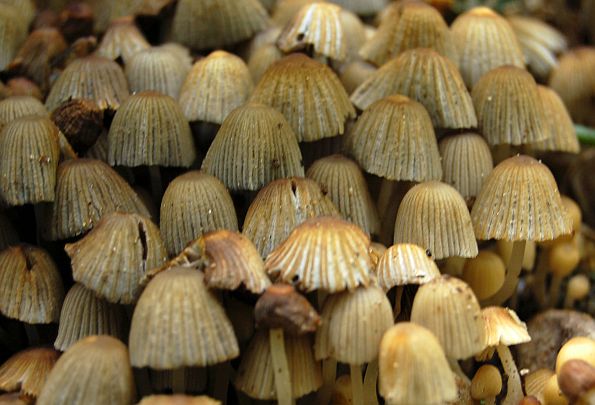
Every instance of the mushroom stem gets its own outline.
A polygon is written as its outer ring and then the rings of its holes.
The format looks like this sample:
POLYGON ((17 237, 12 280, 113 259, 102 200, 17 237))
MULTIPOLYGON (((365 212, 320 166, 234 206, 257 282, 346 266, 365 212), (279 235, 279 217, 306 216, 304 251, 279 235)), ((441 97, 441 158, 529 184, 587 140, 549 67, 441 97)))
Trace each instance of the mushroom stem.
POLYGON ((292 390, 288 363, 286 355, 283 329, 278 328, 269 330, 269 339, 274 376, 275 387, 277 395, 278 405, 292 405, 292 390))
POLYGON ((519 403, 524 396, 519 373, 511 353, 508 347, 504 345, 498 345, 496 349, 498 353, 502 366, 507 377, 507 391, 506 396, 502 402, 502 405, 515 405, 519 403))
POLYGON ((549 292, 549 306, 551 307, 555 307, 558 301, 559 297, 560 288, 562 283, 563 277, 553 274, 551 280, 549 292))
POLYGON ((395 290, 395 296, 394 311, 393 309, 394 315, 394 319, 396 320, 401 312, 401 304, 404 287, 402 286, 397 286, 395 290))
POLYGON ((519 275, 520 275, 525 249, 526 241, 522 240, 523 241, 514 241, 510 258, 507 268, 506 278, 503 285, 494 295, 485 300, 482 304, 483 307, 488 306, 498 306, 503 304, 506 300, 512 296, 516 289, 519 275))
POLYGON ((546 278, 548 270, 547 261, 547 252, 544 248, 539 255, 534 277, 532 289, 535 297, 540 307, 543 308, 546 306, 547 299, 546 298, 546 278))
POLYGON ((185 368, 183 367, 172 370, 172 390, 174 394, 181 394, 185 393, 185 368))
POLYGON ((162 196, 163 190, 162 180, 159 166, 149 166, 148 168, 149 172, 151 188, 153 198, 156 204, 159 204, 162 196))
POLYGON ((328 358, 323 360, 322 366, 322 370, 323 384, 318 393, 316 403, 322 405, 326 405, 329 403, 332 392, 332 389, 336 379, 336 374, 337 364, 336 360, 332 358, 328 358))
POLYGON ((39 345, 40 341, 40 339, 38 331, 35 325, 34 324, 24 323, 24 326, 25 330, 28 340, 30 346, 34 346, 39 345))
POLYGON ((361 365, 350 365, 350 369, 352 389, 352 405, 364 405, 363 388, 361 369, 361 365))
POLYGON ((364 403, 367 405, 377 405, 378 403, 376 385, 377 387, 378 371, 379 373, 378 364, 378 358, 370 362, 367 367, 364 379, 363 389, 364 395, 364 403))

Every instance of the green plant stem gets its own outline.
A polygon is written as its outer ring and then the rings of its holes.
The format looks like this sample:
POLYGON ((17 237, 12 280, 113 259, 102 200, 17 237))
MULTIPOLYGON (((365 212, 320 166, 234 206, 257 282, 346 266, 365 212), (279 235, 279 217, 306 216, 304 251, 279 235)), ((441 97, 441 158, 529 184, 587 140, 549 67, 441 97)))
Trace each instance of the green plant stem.
POLYGON ((578 124, 574 124, 577 136, 580 142, 584 144, 591 145, 595 145, 595 129, 585 126, 578 124))

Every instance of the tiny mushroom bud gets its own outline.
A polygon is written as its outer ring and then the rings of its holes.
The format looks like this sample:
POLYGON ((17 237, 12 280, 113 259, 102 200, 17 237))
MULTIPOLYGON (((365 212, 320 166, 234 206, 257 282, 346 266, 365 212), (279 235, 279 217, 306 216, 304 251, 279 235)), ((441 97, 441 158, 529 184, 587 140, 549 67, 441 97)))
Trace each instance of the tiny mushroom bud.
POLYGON ((541 405, 541 403, 536 397, 532 396, 525 396, 519 403, 519 405, 541 405))
POLYGON ((556 375, 552 375, 545 385, 543 394, 544 396, 544 405, 568 405, 568 400, 560 390, 557 379, 556 375))
POLYGON ((502 389, 502 378, 498 369, 492 365, 483 365, 476 372, 471 382, 471 395, 473 399, 482 400, 484 404, 495 404, 495 399, 497 395, 499 395, 502 389))
POLYGON ((564 363, 572 359, 581 359, 587 362, 593 366, 595 366, 595 340, 588 337, 577 336, 567 341, 562 347, 558 353, 556 361, 556 372, 559 373, 564 363))
POLYGON ((485 250, 481 250, 477 257, 469 259, 465 262, 463 269, 463 280, 467 282, 479 300, 484 300, 497 292, 501 288, 504 283, 505 277, 505 265, 500 256, 493 252, 485 250))
POLYGON ((575 301, 584 299, 588 296, 591 288, 591 284, 589 279, 586 275, 582 274, 577 274, 569 279, 567 286, 567 290, 566 295, 564 301, 564 308, 572 308, 575 301))
POLYGON ((584 394, 595 387, 595 367, 585 361, 578 359, 571 359, 564 363, 557 374, 559 388, 571 401, 575 401, 584 394))

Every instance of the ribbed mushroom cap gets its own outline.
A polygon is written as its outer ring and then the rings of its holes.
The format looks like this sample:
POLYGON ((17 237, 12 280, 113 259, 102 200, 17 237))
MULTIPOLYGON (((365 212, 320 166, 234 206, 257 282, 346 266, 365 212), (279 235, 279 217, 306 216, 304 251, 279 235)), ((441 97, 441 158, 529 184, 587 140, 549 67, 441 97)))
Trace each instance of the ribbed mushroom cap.
POLYGON ((46 101, 47 110, 52 111, 65 101, 76 98, 90 99, 95 101, 101 109, 117 110, 120 105, 129 95, 127 82, 122 70, 116 62, 103 57, 91 55, 83 58, 77 59, 67 66, 52 86, 46 101))
POLYGON ((378 287, 372 286, 367 288, 361 287, 353 291, 345 291, 339 294, 329 296, 322 309, 321 318, 321 324, 316 333, 315 352, 316 359, 326 359, 330 357, 340 362, 353 365, 359 365, 373 361, 378 357, 378 347, 383 335, 393 324, 393 312, 389 301, 384 292, 378 287))
POLYGON ((374 35, 360 50, 360 55, 365 59, 378 65, 382 65, 406 50, 418 48, 429 48, 448 58, 456 64, 458 60, 457 52, 447 24, 438 10, 424 2, 412 1, 399 4, 394 12, 387 19, 383 21, 374 35))
POLYGON ((392 95, 375 102, 365 110, 350 130, 347 138, 345 147, 355 158, 365 171, 390 180, 407 180, 416 181, 439 180, 442 175, 442 170, 438 148, 431 119, 423 105, 402 95, 392 95))
POLYGON ((465 199, 470 199, 478 195, 485 179, 493 169, 493 161, 490 149, 488 145, 482 136, 475 133, 470 132, 447 137, 441 140, 439 146, 443 171, 444 182, 454 187, 465 199))
POLYGON ((343 61, 347 55, 347 43, 340 17, 341 8, 333 4, 321 2, 314 2, 303 6, 285 27, 277 40, 277 44, 281 50, 287 53, 304 49, 311 47, 316 55, 327 57, 334 60, 343 61))
POLYGON ((36 7, 35 3, 31 0, 1 0, 0 3, 4 7, 9 6, 14 7, 17 12, 18 17, 24 22, 24 27, 28 27, 34 18, 36 14, 36 7))
POLYGON ((487 307, 482 310, 482 315, 485 326, 486 346, 495 346, 502 345, 509 346, 529 342, 531 338, 528 333, 526 324, 520 320, 515 312, 511 309, 499 307, 487 307))
POLYGON ((282 114, 269 106, 251 102, 232 111, 224 121, 210 147, 202 164, 202 170, 217 177, 231 190, 257 190, 275 179, 305 175, 301 162, 302 158, 295 134, 282 114))
POLYGON ((140 199, 124 179, 106 164, 98 160, 90 159, 74 159, 62 162, 58 167, 55 200, 47 209, 47 239, 52 240, 64 239, 79 235, 91 229, 105 214, 116 211, 138 213, 145 216, 150 215, 140 199))
POLYGON ((464 84, 455 64, 447 58, 430 49, 420 48, 406 51, 385 64, 355 90, 351 97, 352 102, 360 109, 364 109, 368 107, 374 102, 387 96, 395 94, 401 94, 421 103, 427 110, 435 127, 440 128, 471 128, 477 126, 477 121, 472 100, 464 84))
POLYGON ((402 243, 404 244, 396 244, 388 248, 380 258, 376 267, 376 274, 379 286, 386 291, 390 290, 393 286, 400 286, 412 284, 424 284, 440 276, 440 272, 435 262, 428 256, 428 252, 423 248, 414 244, 402 243))
POLYGON ((283 53, 279 50, 275 44, 263 44, 250 53, 247 63, 249 69, 253 80, 256 84, 260 80, 268 68, 283 57, 283 53))
POLYGON ((26 36, 27 32, 26 26, 28 25, 20 16, 19 10, 13 5, 3 4, 0 8, 0 69, 4 70, 13 59, 26 36))
POLYGON ((430 404, 437 404, 455 400, 457 396, 457 389, 454 376, 449 366, 443 350, 439 341, 428 329, 410 322, 400 322, 389 329, 384 335, 380 344, 379 353, 379 391, 389 405, 430 404))
POLYGON ((555 180, 549 169, 542 163, 528 156, 518 155, 505 160, 496 166, 492 172, 486 179, 471 212, 475 234, 478 239, 503 239, 512 241, 527 240, 541 241, 554 239, 561 235, 568 234, 572 231, 572 221, 563 206, 555 180))
MULTIPOLYGON (((262 400, 273 400, 277 398, 272 360, 268 338, 268 333, 264 331, 257 331, 243 355, 234 383, 235 387, 250 397, 262 400)), ((322 385, 321 364, 314 359, 312 347, 312 340, 309 335, 293 336, 284 334, 284 345, 291 379, 292 397, 296 399, 319 389, 322 385)))
POLYGON ((60 314, 60 319, 58 333, 54 345, 57 350, 64 351, 78 341, 88 336, 95 335, 110 335, 125 340, 127 325, 126 314, 123 307, 109 302, 96 296, 95 292, 76 282, 67 293, 60 314))
POLYGON ((150 45, 136 26, 132 17, 124 17, 112 21, 110 25, 101 40, 96 51, 97 55, 114 60, 121 58, 126 65, 135 53, 149 48, 150 45))
POLYGON ((81 405, 85 404, 110 405, 127 405, 133 402, 136 395, 136 391, 127 348, 121 341, 109 336, 90 336, 78 342, 62 355, 50 373, 38 399, 37 403, 41 405, 81 405))
POLYGON ((198 396, 194 397, 183 395, 151 395, 143 397, 141 401, 137 405, 221 405, 221 402, 206 396, 198 396))
POLYGON ((15 120, 27 116, 41 116, 46 117, 50 115, 44 105, 36 98, 31 96, 12 96, 0 101, 0 129, 15 120))
POLYGON ((272 276, 279 276, 280 280, 292 283, 306 291, 321 289, 333 293, 348 289, 353 290, 360 285, 367 286, 370 282, 370 273, 373 267, 368 251, 370 240, 367 234, 360 228, 350 223, 334 217, 320 217, 307 220, 293 230, 284 242, 269 254, 265 262, 265 269, 272 276))
POLYGON ((370 234, 375 234, 379 232, 380 225, 378 213, 367 186, 366 181, 358 164, 338 153, 315 161, 308 170, 307 176, 317 182, 338 209, 344 219, 354 223, 370 234))
POLYGON ((293 177, 293 178, 276 180, 263 188, 256 196, 249 208, 243 226, 242 233, 252 240, 262 257, 265 257, 282 242, 286 239, 292 230, 307 219, 325 215, 340 215, 332 202, 321 190, 318 184, 313 180, 293 177))
POLYGON ((133 55, 125 66, 125 73, 132 93, 150 90, 156 91, 170 96, 177 99, 183 83, 188 73, 188 69, 180 58, 175 55, 176 54, 164 47, 152 47, 139 51, 133 55))
POLYGON ((200 171, 190 171, 174 179, 167 188, 162 199, 160 213, 160 230, 168 252, 170 255, 178 253, 190 242, 204 233, 219 229, 228 229, 234 231, 238 229, 237 219, 232 199, 224 185, 217 178, 200 171))
POLYGON ((143 279, 148 271, 162 265, 168 257, 157 226, 141 215, 128 213, 114 212, 104 216, 90 232, 76 243, 66 244, 65 249, 70 257, 74 280, 93 290, 101 297, 111 302, 129 304, 134 302, 140 293, 143 279))
POLYGON ((60 153, 58 129, 48 117, 40 116, 26 116, 12 121, 4 127, 0 133, 0 195, 10 206, 30 203, 34 204, 53 201, 55 197, 56 175, 60 153))
POLYGON ((485 340, 485 327, 479 304, 473 292, 469 286, 459 279, 444 275, 421 286, 416 293, 411 312, 411 321, 427 328, 437 337, 448 357, 455 359, 464 359, 478 353, 486 347, 485 340))
POLYGON ((580 146, 572 120, 562 100, 555 91, 545 86, 538 85, 538 93, 543 104, 544 112, 544 121, 542 127, 544 131, 549 135, 547 139, 536 143, 530 146, 538 150, 551 151, 556 151, 570 153, 580 153, 580 146))
POLYGON ((545 119, 543 105, 537 90, 537 86, 534 79, 526 70, 512 66, 503 66, 490 71, 480 78, 473 87, 472 96, 477 114, 479 129, 490 145, 508 144, 519 145, 545 140, 548 136, 548 132, 545 127, 545 119))
POLYGON ((238 356, 239 352, 237 341, 231 323, 227 318, 223 308, 212 293, 206 287, 203 274, 197 270, 181 268, 173 268, 160 273, 151 280, 139 299, 133 314, 129 340, 131 364, 136 367, 149 367, 157 369, 173 369, 186 366, 206 366, 220 363, 238 356))
POLYGON ((37 398, 44 384, 48 374, 59 357, 59 352, 51 348, 39 347, 37 348, 30 348, 19 352, 10 357, 0 368, 0 390, 11 392, 12 391, 20 391, 21 394, 30 398, 37 398))
POLYGON ((171 38, 176 42, 180 42, 192 48, 201 49, 217 48, 236 43, 247 39, 256 33, 264 29, 268 24, 268 15, 261 3, 257 0, 182 0, 178 2, 172 25, 171 38))
POLYGON ((514 32, 508 22, 502 17, 487 7, 475 7, 457 17, 450 27, 459 55, 459 66, 463 79, 468 87, 472 88, 479 78, 492 69, 505 65, 512 65, 523 69, 525 61, 524 57, 514 32))
POLYGON ((63 103, 51 113, 51 119, 64 136, 69 143, 74 149, 81 152, 85 152, 94 145, 104 129, 104 113, 94 101, 86 99, 73 99, 63 103))
POLYGON ((230 112, 244 103, 252 92, 254 85, 248 68, 242 59, 230 53, 219 50, 211 53, 205 58, 199 60, 193 65, 184 82, 180 91, 179 103, 188 121, 200 121, 221 124, 230 112))
POLYGON ((49 254, 41 248, 27 245, 18 245, 10 247, 0 252, 0 286, 2 286, 2 294, 0 294, 0 313, 8 317, 32 324, 41 323, 45 324, 57 321, 64 296, 64 291, 61 278, 57 268, 49 254))
POLYGON ((396 217, 394 239, 395 243, 414 243, 429 250, 435 259, 440 259, 454 256, 461 257, 476 257, 478 250, 470 215, 465 202, 461 195, 452 187, 444 183, 433 181, 429 181, 415 186, 407 192, 401 203, 396 217))
POLYGON ((295 132, 299 141, 314 141, 342 134, 345 128, 345 121, 355 116, 355 111, 340 81, 330 68, 300 53, 296 53, 285 57, 271 65, 264 74, 253 92, 251 100, 257 102, 269 105, 278 110, 283 114, 295 132))
POLYGON ((190 127, 178 103, 172 97, 152 91, 147 91, 132 95, 124 102, 116 113, 110 127, 108 135, 108 160, 111 165, 121 165, 131 167, 142 165, 155 166, 169 166, 188 167, 192 164, 196 157, 195 147, 190 127))

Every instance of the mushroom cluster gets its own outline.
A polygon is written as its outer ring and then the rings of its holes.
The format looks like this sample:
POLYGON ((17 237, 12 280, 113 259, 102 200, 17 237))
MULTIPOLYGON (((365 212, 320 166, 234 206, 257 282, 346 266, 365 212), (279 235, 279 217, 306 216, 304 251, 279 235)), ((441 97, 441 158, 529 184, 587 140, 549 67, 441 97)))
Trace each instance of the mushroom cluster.
POLYGON ((472 1, 463 0, 0 0, 0 404, 83 405, 348 404, 352 405, 595 404, 595 147, 595 62, 593 2, 585 1, 572 28, 563 16, 576 16, 578 6, 547 0, 472 1))

